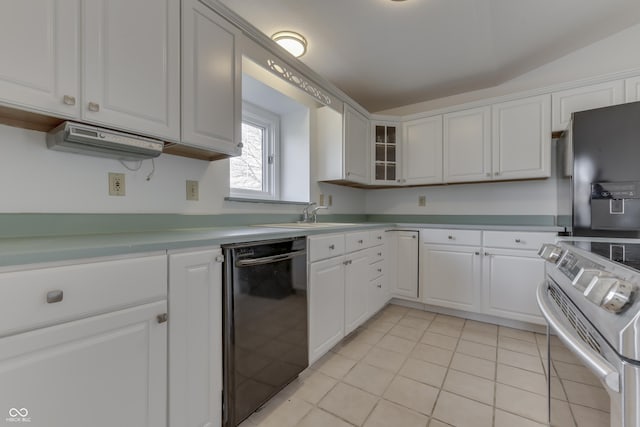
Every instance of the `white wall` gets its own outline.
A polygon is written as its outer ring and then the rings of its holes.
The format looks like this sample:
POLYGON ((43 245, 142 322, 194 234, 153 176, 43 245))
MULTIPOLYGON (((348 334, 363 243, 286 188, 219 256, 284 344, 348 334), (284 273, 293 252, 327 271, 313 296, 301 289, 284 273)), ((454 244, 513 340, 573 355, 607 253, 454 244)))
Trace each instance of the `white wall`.
POLYGON ((280 181, 281 199, 292 201, 310 201, 310 192, 309 178, 310 174, 310 151, 309 146, 310 134, 309 109, 304 109, 285 114, 281 116, 280 127, 281 141, 280 146, 281 170, 280 181))
MULTIPOLYGON (((163 154, 155 160, 156 170, 151 180, 146 182, 146 177, 151 169, 151 160, 145 160, 139 172, 128 171, 116 160, 53 151, 46 148, 45 133, 0 125, 0 181, 5 184, 2 188, 0 202, 0 213, 167 213, 190 214, 257 213, 299 213, 302 207, 295 205, 280 205, 228 202, 223 200, 228 194, 229 183, 228 160, 208 162, 163 154), (108 195, 108 172, 126 173, 126 197, 116 197, 108 195), (186 200, 186 180, 199 180, 200 201, 186 200)), ((331 213, 360 213, 364 204, 364 194, 351 197, 355 190, 337 188, 334 193, 334 206, 331 213)), ((320 192, 318 185, 312 182, 312 197, 320 192)))

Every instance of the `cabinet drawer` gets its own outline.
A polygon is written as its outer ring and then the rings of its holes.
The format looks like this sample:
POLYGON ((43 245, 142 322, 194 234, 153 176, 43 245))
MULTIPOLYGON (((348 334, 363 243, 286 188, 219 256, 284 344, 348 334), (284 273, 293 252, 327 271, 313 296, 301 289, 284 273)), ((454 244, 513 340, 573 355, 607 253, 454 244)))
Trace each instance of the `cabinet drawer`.
POLYGON ((167 267, 166 254, 126 259, 113 259, 97 262, 90 262, 59 266, 35 267, 31 270, 16 271, 0 273, 0 336, 111 311, 145 302, 167 298, 167 267))
POLYGON ((386 254, 385 251, 385 247, 383 245, 379 246, 373 247, 369 249, 369 262, 371 263, 375 263, 384 260, 386 254))
POLYGON ((529 249, 536 250, 540 248, 543 243, 551 243, 555 241, 557 237, 556 233, 527 232, 485 231, 484 234, 484 246, 487 247, 510 248, 517 249, 529 249))
POLYGON ((423 229, 421 232, 421 238, 423 242, 428 243, 442 244, 461 245, 467 245, 480 246, 482 241, 481 237, 482 233, 480 230, 469 230, 447 229, 423 229))
POLYGON ((345 239, 344 234, 331 234, 333 235, 314 236, 309 238, 308 250, 309 252, 309 261, 312 262, 322 259, 328 258, 341 255, 345 253, 345 239))
POLYGON ((370 247, 370 235, 368 231, 358 232, 348 233, 345 235, 346 249, 346 253, 352 252, 366 248, 370 247))
POLYGON ((385 238, 385 234, 386 236, 385 230, 372 230, 374 231, 370 231, 370 245, 373 246, 380 245, 384 244, 385 238))
POLYGON ((369 276, 369 280, 374 280, 384 275, 385 271, 384 264, 383 260, 369 265, 369 269, 370 273, 369 276))

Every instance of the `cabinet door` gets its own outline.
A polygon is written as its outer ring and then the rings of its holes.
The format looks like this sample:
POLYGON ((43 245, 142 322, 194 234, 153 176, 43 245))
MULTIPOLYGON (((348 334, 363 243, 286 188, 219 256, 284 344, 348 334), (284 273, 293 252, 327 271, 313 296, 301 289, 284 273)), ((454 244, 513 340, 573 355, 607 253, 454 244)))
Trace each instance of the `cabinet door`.
POLYGON ((0 64, 0 101, 20 107, 71 118, 79 116, 80 97, 79 60, 80 56, 79 33, 80 4, 78 0, 44 0, 35 2, 27 1, 8 1, 0 2, 0 50, 2 57, 0 64))
POLYGON ((489 180, 491 176, 491 107, 483 107, 443 115, 444 134, 443 151, 443 182, 463 182, 489 180))
POLYGON ((551 131, 549 119, 550 115, 550 95, 544 95, 496 104, 492 106, 492 140, 493 159, 492 166, 493 179, 503 180, 514 179, 541 178, 550 177, 550 169, 551 131))
POLYGON ((310 263, 309 271, 309 363, 312 364, 328 351, 344 337, 344 322, 345 305, 344 301, 345 289, 345 272, 344 257, 337 257, 325 261, 310 263))
POLYGON ((345 256, 347 263, 345 273, 345 335, 353 331, 367 319, 368 312, 369 274, 370 267, 367 252, 363 250, 345 256))
POLYGON ((375 122, 372 126, 372 152, 373 158, 372 181, 374 184, 391 185, 397 185, 401 183, 401 177, 399 173, 401 169, 399 161, 401 157, 400 148, 400 143, 401 139, 399 123, 389 122, 375 122))
POLYGON ((404 123, 403 128, 402 166, 403 184, 411 185, 416 184, 422 184, 441 183, 443 178, 442 159, 443 133, 442 135, 442 115, 413 121, 404 123))
POLYGON ((84 0, 82 35, 83 33, 84 91, 82 117, 87 121, 177 141, 180 136, 180 3, 173 0, 84 0))
POLYGON ((423 245, 422 267, 421 271, 424 290, 424 303, 467 311, 477 312, 480 308, 480 278, 481 268, 479 248, 463 246, 433 245, 423 245))
POLYGON ((219 426, 221 422, 222 366, 222 274, 221 267, 222 255, 219 248, 205 251, 169 254, 169 313, 171 317, 169 328, 169 378, 171 386, 169 392, 169 427, 186 427, 219 426))
POLYGON ((536 301, 536 288, 544 279, 544 260, 538 257, 536 251, 485 248, 483 267, 483 312, 494 315, 522 321, 543 324, 545 323, 539 311, 536 301))
POLYGON ((0 401, 7 405, 3 411, 13 407, 26 409, 33 425, 52 427, 83 427, 89 425, 96 427, 128 426, 155 427, 166 425, 167 363, 167 323, 159 323, 155 316, 166 313, 166 300, 7 337, 0 340, 0 401))
POLYGON ((365 184, 369 184, 370 157, 369 154, 369 120, 364 116, 346 104, 344 106, 344 128, 345 176, 346 180, 365 184))
POLYGON ((237 31, 216 13, 197 0, 184 0, 182 12, 182 142, 185 144, 230 155, 240 155, 242 106, 241 93, 241 57, 238 53, 237 31))
POLYGON ((391 279, 392 289, 392 294, 411 299, 417 299, 419 296, 419 277, 418 273, 419 253, 419 240, 417 231, 394 231, 391 240, 395 240, 394 247, 388 252, 390 256, 394 258, 394 268, 391 272, 395 272, 395 280, 391 279))
POLYGON ((559 131, 566 130, 568 126, 573 112, 581 111, 623 103, 624 101, 624 81, 620 80, 619 80, 581 87, 558 92, 552 94, 552 127, 553 131, 559 131))
POLYGON ((625 102, 633 102, 640 101, 640 76, 631 78, 625 80, 625 102))

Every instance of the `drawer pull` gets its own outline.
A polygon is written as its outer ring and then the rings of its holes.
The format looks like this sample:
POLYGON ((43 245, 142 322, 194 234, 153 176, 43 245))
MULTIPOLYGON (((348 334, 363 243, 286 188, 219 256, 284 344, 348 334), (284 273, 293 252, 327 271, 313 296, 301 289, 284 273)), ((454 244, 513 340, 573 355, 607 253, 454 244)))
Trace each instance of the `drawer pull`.
POLYGON ((156 316, 157 322, 158 324, 164 323, 168 321, 168 314, 166 313, 164 313, 156 316))
POLYGON ((94 112, 99 112, 100 110, 100 106, 98 103, 90 102, 88 104, 88 110, 94 112))
POLYGON ((342 263, 345 265, 347 265, 352 264, 352 260, 347 260, 342 263))
POLYGON ((378 251, 377 256, 382 256, 382 254, 383 253, 379 252, 378 251))
POLYGON ((489 256, 492 255, 488 252, 484 252, 484 256, 489 256))
POLYGON ((47 293, 46 299, 47 303, 51 304, 52 303, 57 303, 62 301, 63 299, 63 291, 61 290, 54 290, 56 291, 51 291, 47 293))
POLYGON ((332 243, 329 247, 330 250, 334 250, 335 249, 335 245, 333 244, 332 243))
POLYGON ((72 106, 76 104, 76 98, 72 96, 68 95, 64 95, 63 98, 63 103, 66 105, 70 105, 72 106))
POLYGON ((475 255, 480 255, 480 252, 477 252, 476 250, 475 255))
POLYGON ((412 239, 416 239, 416 235, 412 235, 412 239))
POLYGON ((521 239, 515 239, 515 243, 521 243, 521 239))
POLYGON ((362 244, 363 244, 363 240, 361 239, 357 241, 357 243, 362 244))
POLYGON ((377 287, 380 288, 383 286, 380 284, 378 284, 377 287))
POLYGON ((379 240, 382 240, 382 236, 377 236, 378 241, 379 240))
POLYGON ((382 272, 382 269, 380 268, 377 269, 378 272, 382 272))

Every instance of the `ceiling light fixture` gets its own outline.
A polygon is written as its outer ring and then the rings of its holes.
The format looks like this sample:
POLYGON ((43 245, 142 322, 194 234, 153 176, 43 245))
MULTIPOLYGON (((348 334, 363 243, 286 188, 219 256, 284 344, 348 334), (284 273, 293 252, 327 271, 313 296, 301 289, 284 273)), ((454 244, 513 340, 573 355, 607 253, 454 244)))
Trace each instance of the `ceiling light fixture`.
POLYGON ((302 56, 306 53, 307 49, 307 42, 305 38, 298 33, 291 31, 280 31, 275 33, 271 36, 272 40, 273 40, 290 53, 297 58, 302 56))

